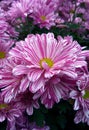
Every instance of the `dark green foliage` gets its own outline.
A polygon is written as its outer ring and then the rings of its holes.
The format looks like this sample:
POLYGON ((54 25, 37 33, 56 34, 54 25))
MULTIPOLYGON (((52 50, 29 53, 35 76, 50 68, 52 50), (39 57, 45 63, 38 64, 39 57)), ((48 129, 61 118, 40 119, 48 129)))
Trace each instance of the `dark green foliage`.
POLYGON ((4 122, 0 123, 0 130, 6 130, 6 126, 7 124, 5 120, 4 122))
POLYGON ((71 104, 67 101, 61 100, 61 102, 59 103, 54 105, 52 109, 46 109, 41 103, 41 105, 40 109, 36 110, 38 109, 34 109, 34 112, 32 116, 29 116, 29 121, 31 122, 36 121, 36 124, 41 127, 42 127, 44 123, 44 119, 46 124, 46 125, 50 126, 51 130, 73 130, 77 129, 82 130, 88 130, 89 128, 86 124, 81 123, 77 124, 74 123, 74 120, 75 112, 74 112, 72 104, 71 104))
POLYGON ((83 32, 81 32, 81 29, 85 28, 84 27, 80 25, 82 24, 77 24, 70 22, 72 23, 66 23, 65 22, 64 27, 59 27, 53 26, 55 27, 50 28, 50 30, 48 30, 45 28, 40 29, 39 26, 35 25, 34 27, 33 25, 33 21, 31 18, 30 20, 27 18, 25 23, 21 24, 19 28, 18 26, 16 29, 19 33, 18 41, 19 40, 24 40, 27 36, 29 34, 38 34, 47 33, 51 32, 54 33, 55 37, 57 38, 58 35, 60 35, 64 37, 64 36, 68 36, 68 35, 73 37, 73 39, 78 41, 78 43, 82 46, 87 46, 88 48, 89 44, 89 38, 87 38, 87 36, 89 33, 89 31, 87 30, 83 32))

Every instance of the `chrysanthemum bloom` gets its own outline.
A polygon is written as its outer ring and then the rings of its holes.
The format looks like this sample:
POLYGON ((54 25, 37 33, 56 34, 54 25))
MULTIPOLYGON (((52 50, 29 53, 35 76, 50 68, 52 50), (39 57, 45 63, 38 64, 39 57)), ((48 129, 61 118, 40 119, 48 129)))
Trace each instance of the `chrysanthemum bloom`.
POLYGON ((0 41, 4 41, 9 42, 7 41, 11 42, 9 41, 14 41, 14 37, 16 39, 18 35, 18 31, 17 33, 14 28, 7 22, 3 11, 2 13, 0 9, 0 41))
POLYGON ((34 108, 38 109, 39 107, 38 100, 36 99, 35 101, 33 98, 34 94, 33 94, 28 90, 26 90, 26 91, 20 94, 16 97, 17 101, 18 99, 20 103, 21 101, 21 105, 22 103, 28 115, 32 115, 33 113, 33 108, 34 108))
POLYGON ((5 20, 4 15, 3 13, 3 16, 0 16, 0 39, 9 39, 9 37, 7 33, 5 32, 7 32, 8 24, 5 20))
POLYGON ((14 101, 13 101, 9 103, 5 103, 1 95, 0 96, 0 122, 2 122, 6 119, 11 122, 15 120, 15 118, 21 116, 22 114, 23 109, 24 111, 22 104, 18 102, 14 101))
MULTIPOLYGON (((59 75, 59 78, 61 75, 65 75, 75 80, 77 77, 76 68, 80 68, 87 65, 86 60, 85 62, 86 53, 88 54, 89 52, 83 51, 82 52, 82 47, 75 41, 73 41, 72 37, 65 37, 64 39, 61 37, 58 38, 58 40, 55 39, 53 33, 47 33, 49 34, 45 34, 39 35, 40 34, 34 35, 28 35, 28 37, 23 41, 17 43, 16 47, 13 48, 10 52, 11 57, 16 57, 23 60, 25 64, 25 69, 26 69, 28 73, 28 77, 31 83, 31 86, 29 87, 30 91, 34 93, 41 89, 41 91, 44 91, 44 87, 46 82, 52 77, 56 75, 59 75)), ((19 73, 24 72, 24 67, 19 65, 13 69, 14 76, 15 75, 19 75, 19 73)))
POLYGON ((12 22, 15 21, 16 22, 17 21, 18 23, 18 19, 19 19, 23 20, 21 21, 24 22, 26 17, 31 13, 32 13, 33 9, 33 6, 35 2, 34 0, 20 0, 16 1, 13 1, 12 5, 9 11, 8 10, 8 15, 9 15, 12 22))
POLYGON ((89 117, 89 75, 85 75, 87 74, 83 75, 79 78, 77 82, 77 86, 76 90, 72 90, 70 94, 70 97, 75 100, 74 105, 74 110, 80 110, 82 108, 84 114, 88 119, 89 117))
POLYGON ((6 65, 7 59, 9 55, 8 53, 12 45, 12 43, 10 42, 6 43, 5 41, 0 41, 0 68, 4 67, 5 63, 6 65))
MULTIPOLYGON (((18 73, 20 74, 17 76, 13 74, 13 69, 15 66, 20 64, 21 66, 21 61, 18 61, 15 59, 16 60, 10 59, 7 63, 4 68, 0 70, 0 87, 2 90, 2 96, 4 97, 4 101, 6 102, 10 102, 12 99, 16 99, 14 98, 19 94, 17 93, 24 92, 29 86, 29 81, 26 75, 25 74, 26 70, 24 68, 24 74, 22 74, 18 73)), ((23 69, 21 72, 22 73, 23 69)))
POLYGON ((81 14, 83 16, 79 18, 82 19, 81 23, 81 27, 84 27, 82 28, 84 29, 81 28, 80 32, 81 34, 81 30, 83 33, 85 30, 89 30, 89 15, 88 17, 89 11, 89 2, 87 3, 85 3, 85 7, 81 7, 80 9, 80 5, 77 9, 76 12, 78 15, 81 14))
MULTIPOLYGON (((75 5, 73 1, 74 0, 63 1, 65 0, 60 0, 61 2, 58 9, 59 11, 59 15, 63 20, 64 18, 65 23, 66 22, 74 20, 72 19, 74 14, 75 9, 75 5)), ((77 4, 76 7, 77 9, 77 4)), ((76 1, 76 3, 77 3, 77 2, 76 1)))
POLYGON ((53 9, 52 6, 51 8, 49 4, 46 4, 46 2, 42 2, 40 1, 38 5, 35 7, 34 6, 34 10, 31 16, 33 18, 34 22, 34 24, 38 25, 40 28, 46 27, 44 28, 50 29, 50 27, 55 25, 55 20, 57 16, 57 15, 53 9))

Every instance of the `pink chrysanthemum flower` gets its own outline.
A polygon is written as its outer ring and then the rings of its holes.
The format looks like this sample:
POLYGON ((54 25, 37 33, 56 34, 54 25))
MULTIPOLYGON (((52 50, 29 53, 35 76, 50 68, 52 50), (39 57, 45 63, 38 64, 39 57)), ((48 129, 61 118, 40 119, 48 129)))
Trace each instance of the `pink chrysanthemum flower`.
POLYGON ((12 22, 15 21, 17 20, 15 19, 20 19, 20 17, 23 22, 24 22, 26 17, 31 13, 32 13, 33 9, 33 6, 35 1, 33 0, 17 0, 19 1, 15 1, 13 2, 11 7, 9 11, 8 10, 8 14, 12 22))
POLYGON ((8 24, 5 20, 4 16, 0 16, 0 39, 5 39, 5 40, 9 39, 9 37, 7 33, 5 32, 7 32, 8 24))
POLYGON ((36 5, 36 7, 34 7, 34 10, 31 16, 33 18, 34 22, 34 24, 38 25, 40 28, 46 27, 44 28, 50 29, 50 27, 55 25, 55 20, 57 16, 57 15, 53 9, 53 7, 50 7, 50 4, 46 4, 46 2, 45 2, 39 1, 41 2, 37 2, 40 4, 36 5))
MULTIPOLYGON (((86 55, 89 53, 89 52, 84 51, 83 53, 82 48, 76 41, 72 41, 72 37, 65 37, 64 39, 61 37, 58 38, 58 41, 55 39, 53 33, 47 33, 49 34, 45 34, 39 35, 40 34, 34 35, 28 35, 28 37, 23 41, 17 43, 16 47, 13 48, 10 52, 11 57, 16 57, 23 60, 25 63, 25 69, 26 69, 28 73, 28 77, 31 83, 30 90, 30 91, 35 93, 36 92, 41 89, 43 89, 44 92, 44 87, 46 82, 52 77, 56 75, 62 76, 60 75, 65 75, 75 80, 77 77, 76 68, 81 68, 82 66, 86 66, 87 64, 85 60, 86 55)), ((22 67, 18 65, 13 70, 14 75, 19 75, 19 73, 24 72, 23 65, 22 67)))
POLYGON ((23 109, 24 110, 21 103, 19 102, 17 102, 13 101, 9 103, 5 103, 1 95, 0 96, 0 122, 2 122, 6 119, 11 122, 15 120, 15 118, 21 116, 22 114, 23 109))
MULTIPOLYGON (((10 102, 12 99, 16 99, 15 98, 20 92, 24 92, 29 86, 29 81, 26 75, 25 74, 27 73, 25 69, 24 70, 24 74, 22 74, 18 73, 20 74, 17 76, 13 74, 13 69, 15 66, 20 64, 21 66, 21 61, 17 61, 17 60, 10 59, 7 63, 5 67, 4 68, 0 70, 0 87, 2 90, 2 96, 4 97, 4 101, 6 102, 10 102)), ((21 72, 22 73, 23 69, 21 72)))
POLYGON ((84 113, 87 118, 89 118, 89 75, 84 74, 83 76, 82 74, 81 78, 80 76, 77 82, 77 88, 76 89, 71 91, 70 93, 70 97, 75 100, 74 103, 74 110, 80 110, 82 108, 84 113))
POLYGON ((1 12, 1 10, 0 10, 0 41, 5 41, 5 42, 8 42, 8 41, 10 42, 10 41, 14 41, 14 39, 16 39, 18 35, 18 32, 15 31, 15 29, 7 22, 4 14, 4 12, 1 12), (2 13, 2 14, 1 14, 2 13))
POLYGON ((5 41, 3 42, 4 41, 0 41, 0 68, 3 68, 7 61, 7 59, 9 55, 8 53, 10 49, 13 44, 10 42, 6 43, 5 41))
POLYGON ((22 103, 25 108, 28 115, 32 115, 33 113, 33 108, 34 108, 38 109, 39 107, 38 100, 34 100, 33 98, 34 94, 33 94, 28 90, 26 91, 25 92, 20 94, 16 97, 17 99, 17 101, 18 99, 20 103, 21 101, 21 105, 22 103))

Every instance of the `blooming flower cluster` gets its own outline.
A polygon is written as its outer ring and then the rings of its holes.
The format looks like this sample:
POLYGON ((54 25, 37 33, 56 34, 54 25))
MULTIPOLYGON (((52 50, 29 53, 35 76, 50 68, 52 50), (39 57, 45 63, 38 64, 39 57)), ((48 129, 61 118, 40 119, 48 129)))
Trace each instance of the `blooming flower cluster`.
POLYGON ((50 127, 46 125, 45 119, 42 127, 38 126, 35 122, 29 122, 28 117, 34 113, 34 109, 40 109, 41 105, 45 106, 46 109, 52 109, 54 105, 59 103, 62 99, 67 101, 72 100, 73 102, 73 108, 76 113, 74 120, 75 123, 83 122, 89 124, 89 73, 88 69, 89 65, 89 51, 86 46, 82 46, 78 41, 68 34, 62 36, 61 34, 55 33, 52 31, 54 27, 60 30, 66 28, 67 31, 72 24, 78 26, 73 33, 79 32, 79 36, 85 36, 82 38, 88 39, 89 23, 89 19, 88 14, 89 10, 88 6, 89 4, 88 0, 67 0, 24 0, 2 0, 0 3, 0 122, 7 120, 7 130, 50 130, 50 127))

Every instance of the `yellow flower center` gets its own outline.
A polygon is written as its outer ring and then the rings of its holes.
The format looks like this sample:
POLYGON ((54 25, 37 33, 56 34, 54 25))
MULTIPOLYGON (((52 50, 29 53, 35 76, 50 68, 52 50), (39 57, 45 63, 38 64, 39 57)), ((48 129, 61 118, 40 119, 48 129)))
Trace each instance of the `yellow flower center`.
POLYGON ((0 105, 0 109, 4 109, 8 107, 8 105, 4 103, 3 103, 1 104, 0 105))
POLYGON ((85 90, 85 93, 83 97, 85 99, 89 99, 89 90, 85 90))
POLYGON ((40 17, 42 21, 45 21, 46 20, 46 16, 42 16, 40 17))
POLYGON ((5 52, 0 52, 0 59, 6 58, 4 57, 6 56, 5 52))
POLYGON ((50 58, 44 58, 40 60, 40 67, 43 68, 43 65, 42 65, 44 61, 49 67, 52 67, 54 63, 53 62, 50 58))

